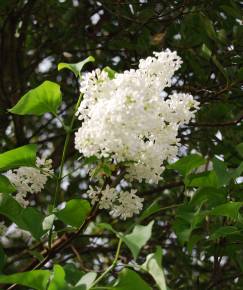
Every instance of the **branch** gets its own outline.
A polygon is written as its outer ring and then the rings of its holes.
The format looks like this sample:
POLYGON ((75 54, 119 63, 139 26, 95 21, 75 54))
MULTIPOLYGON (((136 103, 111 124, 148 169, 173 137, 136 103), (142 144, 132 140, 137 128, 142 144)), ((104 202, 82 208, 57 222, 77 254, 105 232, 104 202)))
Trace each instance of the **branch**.
POLYGON ((221 127, 234 126, 240 123, 243 119, 243 115, 238 118, 238 119, 226 122, 220 123, 192 123, 187 126, 196 127, 221 127))

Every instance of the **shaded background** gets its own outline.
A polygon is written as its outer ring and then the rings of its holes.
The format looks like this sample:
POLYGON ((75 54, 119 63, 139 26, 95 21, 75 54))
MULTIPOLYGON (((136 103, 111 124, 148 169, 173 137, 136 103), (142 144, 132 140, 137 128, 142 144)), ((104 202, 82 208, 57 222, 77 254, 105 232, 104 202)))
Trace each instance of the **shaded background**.
MULTIPOLYGON (((59 165, 65 134, 58 121, 48 114, 41 117, 18 117, 7 112, 27 90, 36 86, 46 79, 60 83, 63 91, 63 104, 60 112, 68 124, 78 95, 78 82, 69 71, 57 72, 58 62, 77 62, 91 55, 95 57, 96 62, 87 66, 89 70, 99 67, 110 66, 119 71, 137 66, 139 59, 166 48, 178 51, 184 62, 182 67, 173 80, 173 87, 167 90, 177 89, 179 91, 192 93, 202 104, 195 123, 181 129, 180 134, 183 146, 180 153, 199 152, 208 159, 215 155, 223 156, 233 169, 237 166, 240 158, 235 149, 236 144, 242 142, 243 130, 241 121, 243 117, 242 84, 243 79, 242 58, 243 47, 242 2, 230 0, 200 1, 187 0, 181 1, 121 1, 35 0, 0 0, 0 153, 27 143, 38 143, 39 151, 52 156, 55 169, 59 165)), ((205 289, 209 282, 213 280, 215 275, 222 280, 226 271, 230 278, 222 282, 219 289, 243 289, 243 280, 236 285, 231 283, 243 267, 239 260, 243 256, 240 247, 230 248, 222 247, 222 256, 228 257, 216 273, 212 255, 215 245, 199 241, 194 251, 190 253, 178 242, 171 227, 174 217, 174 209, 169 209, 161 214, 153 217, 157 220, 151 242, 142 252, 141 260, 158 244, 164 249, 163 265, 171 289, 205 289)), ((57 260, 62 264, 70 260, 79 262, 81 267, 101 270, 107 265, 114 252, 113 237, 93 233, 94 237, 83 237, 74 243, 82 258, 82 262, 70 247, 57 260)), ((158 197, 162 206, 177 204, 186 199, 181 177, 170 171, 165 171, 164 180, 157 186, 137 185, 147 205, 158 197)), ((84 169, 75 172, 71 179, 66 179, 62 185, 64 199, 84 196, 89 181, 84 169)), ((47 190, 32 199, 36 203, 45 211, 54 189, 51 183, 47 190)), ((78 154, 71 145, 69 150, 65 170, 70 173, 77 165, 78 154)), ((6 272, 15 271, 28 263, 31 257, 27 254, 18 258, 19 264, 9 262, 6 272)), ((21 239, 7 251, 14 261, 16 254, 26 247, 21 239)), ((129 221, 120 223, 114 220, 115 227, 121 231, 129 227, 129 221)), ((129 260, 130 254, 124 250, 123 255, 124 262, 129 260)), ((239 183, 235 191, 242 192, 242 187, 239 183)), ((104 212, 102 220, 111 220, 104 212)))

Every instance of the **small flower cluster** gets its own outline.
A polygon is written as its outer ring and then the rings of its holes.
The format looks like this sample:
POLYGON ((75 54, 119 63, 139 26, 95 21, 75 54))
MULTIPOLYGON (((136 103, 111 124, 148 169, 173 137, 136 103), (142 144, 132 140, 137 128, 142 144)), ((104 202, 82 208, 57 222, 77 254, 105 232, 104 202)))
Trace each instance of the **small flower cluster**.
POLYGON ((28 193, 34 194, 40 192, 44 187, 47 181, 49 176, 53 175, 54 172, 52 168, 52 161, 48 160, 37 158, 36 163, 36 168, 30 167, 21 167, 17 169, 6 171, 5 175, 9 180, 15 187, 17 192, 15 196, 16 201, 18 201, 23 207, 27 207, 29 205, 29 201, 26 198, 28 193))
POLYGON ((91 203, 94 204, 99 201, 99 209, 105 209, 109 210, 109 213, 114 217, 119 217, 124 220, 131 217, 135 214, 139 213, 143 206, 142 201, 143 203, 143 198, 138 197, 136 194, 136 190, 131 190, 130 192, 126 191, 119 191, 114 188, 110 188, 108 184, 104 190, 98 189, 93 189, 91 186, 87 193, 91 199, 91 203))

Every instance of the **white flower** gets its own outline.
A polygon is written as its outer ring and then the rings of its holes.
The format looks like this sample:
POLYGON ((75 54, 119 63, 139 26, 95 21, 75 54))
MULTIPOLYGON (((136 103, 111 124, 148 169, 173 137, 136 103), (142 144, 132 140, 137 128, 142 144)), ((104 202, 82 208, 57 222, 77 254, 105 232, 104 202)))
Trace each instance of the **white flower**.
POLYGON ((109 187, 109 185, 108 184, 104 190, 102 190, 102 192, 101 197, 99 203, 99 208, 102 209, 108 209, 112 207, 113 205, 113 204, 117 198, 117 193, 114 189, 109 187))
POLYGON ((26 193, 22 192, 20 192, 16 194, 15 197, 14 197, 17 202, 24 207, 27 207, 29 205, 29 201, 27 199, 26 201, 27 191, 26 193))
POLYGON ((113 79, 109 79, 108 74, 104 71, 97 70, 83 76, 81 83, 81 90, 84 94, 83 99, 77 113, 82 124, 75 136, 75 148, 86 157, 94 155, 99 158, 108 157, 116 162, 131 161, 127 173, 129 179, 145 180, 151 183, 157 183, 161 178, 161 174, 164 169, 163 164, 165 160, 171 161, 176 155, 180 144, 177 136, 179 127, 193 119, 199 103, 189 94, 174 93, 165 99, 161 98, 161 92, 171 85, 171 79, 174 73, 181 65, 181 59, 176 53, 166 50, 146 59, 140 60, 138 69, 117 73, 113 79))
POLYGON ((87 192, 88 195, 91 200, 91 204, 93 205, 99 201, 99 197, 100 193, 96 188, 96 190, 90 186, 89 190, 87 192))
POLYGON ((119 217, 124 220, 131 217, 135 214, 137 214, 142 210, 143 204, 144 203, 142 203, 144 199, 139 197, 136 195, 135 196, 136 190, 131 190, 131 192, 123 191, 119 192, 119 196, 118 200, 119 204, 118 205, 114 205, 110 212, 110 214, 114 217, 119 217))
POLYGON ((54 170, 52 168, 52 160, 50 159, 46 159, 43 157, 41 158, 37 157, 36 161, 36 165, 41 171, 44 175, 48 176, 52 176, 54 174, 54 170))
POLYGON ((47 181, 49 176, 53 174, 53 169, 52 171, 51 166, 52 160, 46 160, 37 158, 36 164, 37 168, 29 167, 21 167, 17 169, 7 171, 5 174, 6 176, 15 187, 17 192, 15 199, 24 207, 28 206, 29 202, 26 199, 28 193, 32 194, 40 192, 44 187, 47 181))
POLYGON ((88 190, 88 194, 91 200, 91 204, 99 203, 99 209, 105 209, 109 210, 109 213, 114 217, 119 217, 124 220, 131 217, 135 214, 138 214, 141 210, 143 206, 142 201, 143 203, 143 198, 141 198, 136 195, 135 196, 136 190, 131 190, 131 192, 125 191, 118 191, 114 188, 110 188, 108 184, 104 190, 100 189, 93 189, 92 187, 88 190))
POLYGON ((117 194, 114 188, 110 188, 108 184, 104 190, 95 189, 97 190, 94 190, 91 186, 90 188, 87 193, 88 193, 90 199, 92 200, 91 203, 94 204, 97 202, 99 202, 99 208, 102 209, 107 209, 111 208, 113 204, 117 197, 117 194))

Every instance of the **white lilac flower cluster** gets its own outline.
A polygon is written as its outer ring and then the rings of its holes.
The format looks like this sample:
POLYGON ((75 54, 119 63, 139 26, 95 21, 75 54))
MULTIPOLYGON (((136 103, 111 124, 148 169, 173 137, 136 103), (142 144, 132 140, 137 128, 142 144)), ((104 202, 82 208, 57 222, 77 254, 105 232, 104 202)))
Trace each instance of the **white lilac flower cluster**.
POLYGON ((9 180, 15 187, 17 192, 15 196, 16 201, 22 205, 23 207, 27 207, 29 205, 29 201, 26 199, 28 193, 32 194, 40 192, 44 187, 48 179, 48 177, 53 175, 52 160, 48 159, 49 160, 37 158, 36 163, 36 168, 30 167, 21 167, 17 169, 7 171, 5 174, 9 180))
POLYGON ((119 217, 124 220, 131 217, 135 214, 138 214, 142 208, 143 204, 142 205, 143 199, 139 197, 135 194, 137 190, 131 190, 130 192, 126 191, 119 191, 114 188, 110 188, 108 184, 104 190, 97 189, 99 188, 93 189, 91 186, 87 193, 91 199, 91 203, 94 204, 98 201, 100 209, 105 209, 109 210, 109 213, 114 217, 119 217))
POLYGON ((75 148, 86 157, 94 155, 100 158, 105 157, 116 163, 129 161, 126 179, 158 183, 164 169, 163 164, 165 160, 169 161, 175 158, 180 144, 177 136, 179 127, 193 119, 198 108, 199 104, 190 94, 174 93, 165 98, 161 94, 166 87, 170 87, 173 74, 182 64, 181 58, 174 52, 167 50, 160 52, 154 52, 154 56, 139 60, 138 69, 133 69, 116 74, 111 79, 105 70, 96 70, 83 76, 81 80, 81 91, 83 95, 83 99, 77 113, 82 124, 75 136, 75 148))

